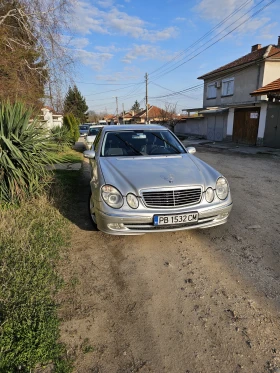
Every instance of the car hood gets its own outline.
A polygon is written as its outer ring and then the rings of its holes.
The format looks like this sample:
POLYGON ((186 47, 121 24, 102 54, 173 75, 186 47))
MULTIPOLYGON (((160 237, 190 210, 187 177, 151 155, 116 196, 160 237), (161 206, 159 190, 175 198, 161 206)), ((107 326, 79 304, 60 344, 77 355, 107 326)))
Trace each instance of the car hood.
POLYGON ((167 156, 143 157, 104 157, 100 158, 100 164, 105 183, 112 185, 119 189, 122 194, 125 195, 130 192, 134 192, 135 194, 139 195, 141 189, 160 188, 199 185, 204 189, 210 186, 214 187, 217 178, 218 172, 208 165, 190 154, 182 154, 181 155, 167 156))

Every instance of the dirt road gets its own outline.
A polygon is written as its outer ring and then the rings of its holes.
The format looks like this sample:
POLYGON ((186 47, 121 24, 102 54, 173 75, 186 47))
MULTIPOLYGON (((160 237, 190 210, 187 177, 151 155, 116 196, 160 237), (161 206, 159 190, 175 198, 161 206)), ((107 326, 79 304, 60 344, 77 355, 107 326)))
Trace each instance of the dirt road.
POLYGON ((206 230, 196 230, 172 233, 157 233, 140 236, 117 237, 91 231, 87 211, 87 175, 81 180, 79 200, 73 206, 71 215, 73 235, 64 272, 66 280, 71 283, 62 298, 62 340, 69 346, 68 354, 75 359, 75 372, 84 373, 219 373, 251 373, 280 372, 280 256, 280 158, 235 155, 199 149, 197 156, 217 168, 228 178, 233 195, 234 205, 229 221, 226 225, 206 230))

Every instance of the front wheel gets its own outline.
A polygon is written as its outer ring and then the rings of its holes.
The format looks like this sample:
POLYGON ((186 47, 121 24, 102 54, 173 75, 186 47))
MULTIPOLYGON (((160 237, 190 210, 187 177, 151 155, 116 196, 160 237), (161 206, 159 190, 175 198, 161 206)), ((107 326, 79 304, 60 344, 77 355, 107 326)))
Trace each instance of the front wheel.
POLYGON ((93 226, 93 230, 97 231, 99 230, 97 226, 96 216, 95 213, 94 208, 94 204, 91 197, 92 197, 92 193, 90 190, 88 201, 88 209, 91 221, 93 226))

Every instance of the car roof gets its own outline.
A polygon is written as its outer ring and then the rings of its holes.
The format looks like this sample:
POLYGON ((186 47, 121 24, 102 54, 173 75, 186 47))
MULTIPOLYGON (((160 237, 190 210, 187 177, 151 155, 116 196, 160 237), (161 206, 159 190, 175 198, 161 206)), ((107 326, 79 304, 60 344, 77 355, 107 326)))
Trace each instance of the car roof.
POLYGON ((128 130, 126 131, 133 130, 143 130, 147 131, 158 130, 169 130, 165 127, 160 125, 153 125, 137 124, 135 125, 111 125, 104 127, 104 131, 108 132, 111 131, 120 131, 128 130))

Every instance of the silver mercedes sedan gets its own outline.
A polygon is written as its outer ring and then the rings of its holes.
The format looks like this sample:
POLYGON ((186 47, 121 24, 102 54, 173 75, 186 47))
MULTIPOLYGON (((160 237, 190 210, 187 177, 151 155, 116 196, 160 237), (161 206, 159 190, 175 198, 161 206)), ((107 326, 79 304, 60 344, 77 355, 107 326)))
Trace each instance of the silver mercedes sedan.
POLYGON ((226 178, 210 166, 193 155, 195 148, 185 148, 176 136, 165 127, 157 125, 120 125, 118 126, 107 126, 100 130, 91 149, 84 152, 84 157, 89 159, 91 167, 91 173, 89 205, 90 216, 96 228, 106 233, 116 235, 137 235, 152 232, 174 231, 198 228, 207 228, 226 223, 232 207, 232 201, 229 186, 226 178))

